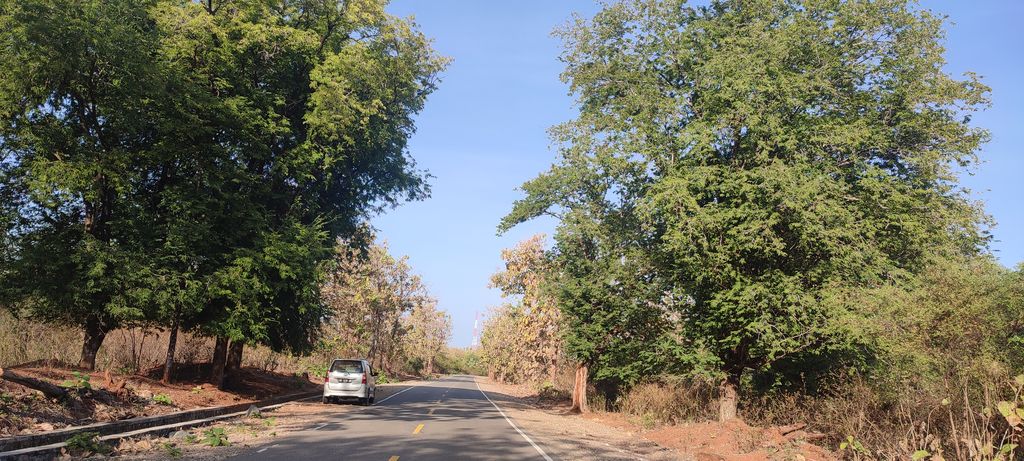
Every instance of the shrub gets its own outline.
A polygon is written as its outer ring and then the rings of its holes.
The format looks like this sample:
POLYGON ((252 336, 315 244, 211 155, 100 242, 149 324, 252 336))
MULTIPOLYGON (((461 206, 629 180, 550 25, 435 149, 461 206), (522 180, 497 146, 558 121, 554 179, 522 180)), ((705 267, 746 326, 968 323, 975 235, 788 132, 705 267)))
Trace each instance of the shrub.
POLYGON ((539 386, 538 393, 538 400, 557 401, 568 400, 571 396, 571 392, 568 390, 558 388, 555 384, 550 381, 545 381, 539 386))
POLYGON ((172 401, 171 397, 165 394, 161 393, 162 394, 157 394, 152 397, 153 401, 160 404, 169 406, 173 405, 173 401, 172 401))
POLYGON ((435 370, 441 373, 448 374, 465 374, 483 376, 487 374, 487 369, 478 352, 471 349, 450 348, 436 358, 435 365, 435 370))
POLYGON ((99 434, 96 432, 83 432, 73 436, 66 441, 66 448, 69 454, 73 456, 80 456, 84 457, 95 453, 104 454, 110 453, 113 450, 111 446, 99 440, 99 434))
POLYGON ((224 428, 217 427, 208 429, 203 432, 204 439, 201 441, 205 444, 211 447, 228 446, 230 445, 227 435, 224 428))
POLYGON ((404 370, 409 373, 415 375, 421 375, 425 365, 424 360, 420 357, 415 357, 408 359, 404 366, 404 370))
POLYGON ((65 380, 59 386, 80 391, 83 390, 91 390, 90 375, 78 372, 72 372, 73 379, 65 380))
POLYGON ((317 377, 322 378, 326 376, 328 371, 328 366, 321 364, 317 364, 311 365, 307 368, 309 374, 317 377))
POLYGON ((653 424, 674 424, 682 422, 711 419, 716 416, 716 410, 714 406, 715 390, 708 382, 700 380, 686 380, 677 378, 665 377, 658 381, 644 383, 634 386, 623 395, 619 402, 619 408, 624 413, 639 417, 653 424))
POLYGON ((164 452, 170 457, 175 459, 179 458, 183 456, 182 450, 172 443, 166 442, 160 445, 164 452))

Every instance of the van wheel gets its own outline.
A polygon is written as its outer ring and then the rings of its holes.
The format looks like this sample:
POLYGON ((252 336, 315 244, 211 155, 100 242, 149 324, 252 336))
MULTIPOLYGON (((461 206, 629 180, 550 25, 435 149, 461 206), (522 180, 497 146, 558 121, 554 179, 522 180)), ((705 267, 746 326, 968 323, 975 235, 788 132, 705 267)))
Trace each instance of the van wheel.
POLYGON ((330 403, 330 401, 328 397, 324 396, 323 398, 322 396, 322 404, 326 404, 330 403))

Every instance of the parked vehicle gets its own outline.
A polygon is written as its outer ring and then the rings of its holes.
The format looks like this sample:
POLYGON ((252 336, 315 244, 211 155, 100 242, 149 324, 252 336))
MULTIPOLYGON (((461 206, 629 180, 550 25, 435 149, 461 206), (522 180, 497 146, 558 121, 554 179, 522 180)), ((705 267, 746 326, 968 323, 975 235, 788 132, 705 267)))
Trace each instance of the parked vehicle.
POLYGON ((343 399, 356 399, 359 404, 366 405, 373 404, 375 399, 375 386, 378 373, 372 369, 369 362, 364 359, 335 359, 328 370, 324 383, 323 403, 331 403, 343 399))

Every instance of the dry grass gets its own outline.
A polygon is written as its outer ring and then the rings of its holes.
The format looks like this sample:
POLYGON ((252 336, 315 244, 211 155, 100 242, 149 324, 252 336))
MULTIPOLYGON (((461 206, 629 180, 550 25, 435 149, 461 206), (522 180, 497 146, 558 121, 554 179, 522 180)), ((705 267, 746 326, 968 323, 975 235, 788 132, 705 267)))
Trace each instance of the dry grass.
POLYGON ((676 424, 684 422, 710 420, 716 417, 714 401, 716 397, 714 388, 704 381, 669 380, 636 385, 619 400, 619 409, 624 413, 639 418, 642 425, 649 428, 661 424, 676 424))
MULTIPOLYGON (((51 361, 61 363, 75 364, 79 361, 83 336, 78 329, 44 324, 30 320, 14 318, 9 312, 0 310, 0 368, 38 361, 51 361)), ((152 369, 164 363, 168 342, 169 333, 157 329, 137 328, 127 328, 113 331, 107 335, 97 357, 97 369, 129 374, 152 369)), ((264 371, 289 373, 306 371, 317 358, 301 358, 274 352, 263 346, 251 346, 246 348, 243 357, 243 366, 257 368, 264 371)), ((174 360, 179 364, 194 364, 211 362, 215 339, 183 332, 179 334, 174 360)))
POLYGON ((819 397, 793 394, 787 395, 761 396, 745 402, 743 416, 754 424, 766 426, 805 422, 809 428, 827 436, 820 443, 830 449, 838 449, 843 443, 847 448, 841 452, 847 459, 897 460, 910 458, 913 453, 923 451, 946 460, 993 460, 1000 447, 1017 442, 1021 434, 1020 428, 1014 430, 995 408, 998 401, 1019 401, 1019 387, 1007 376, 974 375, 975 379, 955 383, 948 381, 941 387, 926 387, 913 382, 900 385, 870 383, 860 379, 853 379, 845 383, 835 392, 819 397), (885 392, 886 387, 897 391, 885 392))
POLYGON ((22 319, 17 319, 6 310, 0 309, 0 367, 5 367, 37 360, 51 360, 70 363, 77 363, 80 351, 82 335, 78 331, 46 325, 22 319))
MULTIPOLYGON (((897 382, 876 382, 849 376, 836 380, 835 391, 816 396, 799 393, 773 393, 762 395, 746 392, 740 408, 742 418, 753 425, 767 428, 806 423, 806 431, 825 435, 817 443, 847 459, 866 460, 909 460, 915 452, 926 452, 935 459, 972 461, 1024 459, 1019 449, 1011 456, 997 457, 1000 447, 1019 443, 1024 433, 1024 423, 1012 428, 997 409, 997 401, 1014 402, 1018 408, 1024 408, 1024 386, 998 370, 960 370, 958 376, 971 378, 958 381, 951 377, 945 380, 932 378, 897 382), (843 442, 847 442, 844 450, 838 449, 843 442)), ((717 416, 716 391, 709 382, 664 379, 635 386, 620 397, 617 408, 635 423, 647 429, 663 426, 714 421, 717 416)), ((761 442, 752 439, 740 449, 749 449, 761 442)))

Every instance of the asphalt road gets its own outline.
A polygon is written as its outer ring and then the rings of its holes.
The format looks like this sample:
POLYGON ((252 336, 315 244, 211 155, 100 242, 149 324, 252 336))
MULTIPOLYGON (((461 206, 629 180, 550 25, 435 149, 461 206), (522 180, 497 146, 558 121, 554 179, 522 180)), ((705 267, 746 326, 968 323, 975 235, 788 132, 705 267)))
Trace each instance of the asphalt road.
POLYGON ((303 431, 294 432, 276 439, 272 445, 254 449, 233 458, 239 460, 371 460, 394 461, 470 460, 551 460, 541 445, 519 429, 489 399, 478 387, 471 376, 454 376, 404 389, 368 407, 324 406, 324 413, 337 412, 322 423, 303 431))

